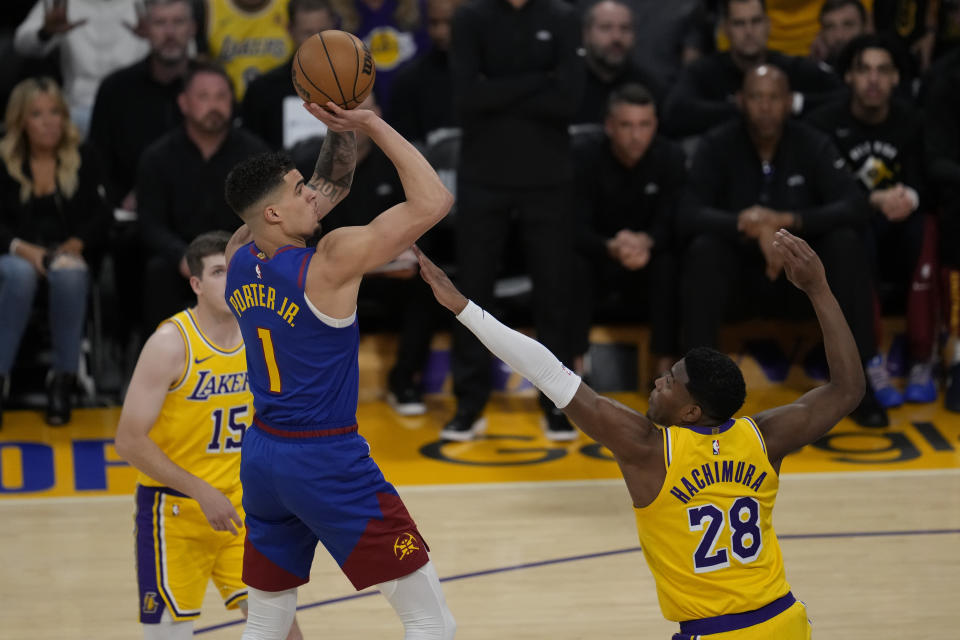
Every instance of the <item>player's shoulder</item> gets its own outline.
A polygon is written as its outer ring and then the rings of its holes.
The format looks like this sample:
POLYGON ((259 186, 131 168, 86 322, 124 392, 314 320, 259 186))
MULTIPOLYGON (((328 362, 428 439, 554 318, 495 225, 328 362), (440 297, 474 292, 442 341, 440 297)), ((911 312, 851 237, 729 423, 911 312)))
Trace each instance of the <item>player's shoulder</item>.
POLYGON ((186 357, 189 338, 186 334, 186 326, 171 317, 159 325, 147 340, 140 354, 140 361, 155 369, 172 370, 180 370, 186 357))

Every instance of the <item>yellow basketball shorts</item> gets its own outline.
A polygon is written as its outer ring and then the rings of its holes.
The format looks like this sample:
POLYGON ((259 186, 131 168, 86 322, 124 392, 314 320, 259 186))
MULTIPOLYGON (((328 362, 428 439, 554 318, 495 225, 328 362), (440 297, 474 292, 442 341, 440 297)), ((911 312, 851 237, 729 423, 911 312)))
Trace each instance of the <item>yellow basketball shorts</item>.
MULTIPOLYGON (((157 624, 165 608, 169 609, 172 619, 178 621, 194 619, 199 616, 208 581, 212 579, 228 609, 235 609, 247 596, 247 588, 241 580, 244 543, 243 531, 237 535, 213 530, 196 501, 170 488, 138 485, 136 491, 135 534, 140 613, 140 623, 157 624)), ((244 515, 241 503, 241 495, 239 491, 230 499, 242 519, 244 515)))
POLYGON ((767 640, 771 639, 784 640, 810 640, 812 631, 805 605, 789 594, 756 611, 681 624, 681 633, 673 635, 673 640, 767 640), (708 631, 719 626, 707 624, 698 629, 696 625, 700 623, 713 623, 720 621, 733 619, 749 623, 751 616, 755 623, 712 633, 695 633, 701 630, 708 631), (781 606, 786 605, 780 612, 770 617, 755 615, 765 610, 770 611, 769 607, 778 608, 777 603, 781 606))

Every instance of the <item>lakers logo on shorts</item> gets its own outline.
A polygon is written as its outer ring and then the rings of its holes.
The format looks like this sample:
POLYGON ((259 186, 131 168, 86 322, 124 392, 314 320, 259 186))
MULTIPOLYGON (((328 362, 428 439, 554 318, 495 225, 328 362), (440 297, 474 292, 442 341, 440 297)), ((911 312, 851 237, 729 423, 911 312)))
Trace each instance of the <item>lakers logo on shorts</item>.
POLYGON ((410 533, 405 533, 398 537, 394 544, 394 552, 398 559, 402 561, 408 556, 421 549, 417 544, 417 539, 410 533))
POLYGON ((158 604, 157 593, 153 592, 146 592, 143 597, 143 614, 151 614, 157 612, 158 604))

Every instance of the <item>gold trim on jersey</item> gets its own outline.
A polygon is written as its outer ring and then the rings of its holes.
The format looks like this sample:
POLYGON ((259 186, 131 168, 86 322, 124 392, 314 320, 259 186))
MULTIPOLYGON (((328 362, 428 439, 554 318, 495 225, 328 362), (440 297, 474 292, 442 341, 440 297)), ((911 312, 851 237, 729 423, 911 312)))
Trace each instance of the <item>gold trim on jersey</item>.
POLYGON ((244 344, 242 339, 235 347, 229 349, 218 346, 209 338, 205 335, 196 318, 193 313, 193 309, 186 309, 187 315, 201 340, 210 348, 219 354, 228 356, 235 355, 243 348, 244 344))
POLYGON ((187 334, 186 326, 185 328, 178 317, 174 316, 164 321, 172 323, 177 329, 185 346, 186 355, 183 370, 178 380, 169 387, 169 391, 174 391, 180 388, 190 373, 190 366, 192 358, 192 350, 191 343, 187 334))

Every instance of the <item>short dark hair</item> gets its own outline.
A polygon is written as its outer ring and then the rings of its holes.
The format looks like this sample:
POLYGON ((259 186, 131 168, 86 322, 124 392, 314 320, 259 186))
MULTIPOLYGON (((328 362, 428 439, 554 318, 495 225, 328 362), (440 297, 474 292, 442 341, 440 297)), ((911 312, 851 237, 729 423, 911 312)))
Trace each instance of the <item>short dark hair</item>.
POLYGON ((822 24, 825 15, 842 9, 848 6, 852 6, 856 8, 859 14, 862 23, 866 24, 868 18, 866 9, 860 0, 826 0, 821 8, 819 15, 819 22, 822 24))
POLYGON ((590 1, 583 12, 582 17, 583 28, 588 28, 592 26, 594 19, 594 9, 600 4, 604 2, 610 2, 627 8, 633 18, 635 19, 635 14, 634 10, 627 0, 590 0, 590 1))
POLYGON ((746 395, 745 383, 741 370, 730 357, 714 349, 703 347, 698 347, 690 350, 684 357, 685 368, 688 376, 687 389, 693 399, 701 408, 705 416, 723 422, 733 416, 743 405, 746 395))
POLYGON ((651 93, 644 85, 637 83, 626 83, 612 91, 608 98, 606 110, 606 115, 609 115, 616 106, 622 104, 629 104, 639 106, 644 106, 651 105, 655 107, 655 101, 651 93))
POLYGON ((230 171, 225 182, 225 200, 238 216, 246 220, 248 209, 282 184, 284 175, 296 167, 291 159, 285 152, 265 152, 253 156, 241 162, 230 171))
POLYGON ((899 72, 903 72, 903 66, 899 48, 888 36, 881 34, 863 34, 850 41, 843 49, 838 59, 837 68, 841 75, 845 74, 861 61, 863 53, 868 49, 880 49, 886 51, 899 72))
POLYGON ((236 96, 232 80, 222 66, 204 57, 199 57, 191 62, 184 77, 182 88, 181 92, 186 92, 189 88, 196 77, 202 74, 211 74, 216 75, 224 79, 228 86, 232 95, 236 96))
MULTIPOLYGON (((720 12, 721 18, 727 18, 730 13, 730 5, 735 2, 749 2, 754 0, 721 0, 719 8, 720 8, 720 12)), ((757 0, 760 4, 765 15, 767 12, 766 4, 765 0, 757 0)))
POLYGON ((287 8, 289 24, 293 23, 298 12, 319 11, 327 11, 331 16, 335 16, 334 12, 328 0, 290 0, 287 8))
POLYGON ((231 236, 229 232, 217 230, 204 233, 194 238, 187 247, 185 254, 186 261, 191 275, 202 279, 203 267, 203 258, 210 256, 224 254, 231 236))

